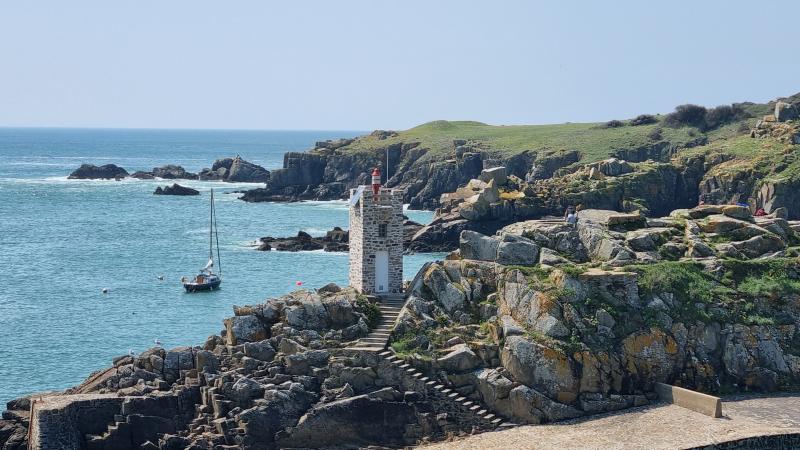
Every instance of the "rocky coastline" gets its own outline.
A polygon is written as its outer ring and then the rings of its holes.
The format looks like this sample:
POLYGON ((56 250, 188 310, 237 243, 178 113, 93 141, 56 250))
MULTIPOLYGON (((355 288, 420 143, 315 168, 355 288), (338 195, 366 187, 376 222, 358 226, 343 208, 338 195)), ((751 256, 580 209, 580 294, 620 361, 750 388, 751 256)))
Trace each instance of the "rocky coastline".
POLYGON ((657 399, 652 386, 658 381, 710 393, 800 389, 800 305, 799 224, 776 215, 753 217, 745 207, 707 205, 651 219, 637 213, 585 209, 575 226, 552 220, 517 221, 490 236, 467 230, 460 234, 459 247, 445 260, 426 264, 409 284, 407 299, 389 339, 391 352, 376 353, 358 350, 358 340, 368 336, 381 318, 381 300, 330 284, 313 291, 301 290, 254 305, 235 307, 222 332, 211 336, 201 346, 166 349, 156 346, 137 355, 115 357, 112 366, 89 377, 84 383, 64 392, 35 395, 10 402, 0 424, 0 440, 8 450, 24 448, 31 420, 41 425, 50 412, 64 414, 63 402, 91 412, 95 424, 69 423, 90 448, 257 448, 404 445, 445 438, 449 435, 493 430, 501 423, 545 423, 649 404, 657 399))
MULTIPOLYGON (((666 383, 708 393, 800 391, 800 220, 795 154, 800 138, 800 96, 762 105, 732 105, 727 123, 680 125, 681 106, 669 117, 615 123, 586 131, 607 137, 618 127, 651 127, 647 145, 628 146, 588 158, 585 150, 541 148, 506 154, 478 139, 454 138, 446 159, 423 143, 418 135, 380 130, 361 138, 319 142, 311 152, 285 154, 284 168, 268 172, 234 157, 192 175, 173 165, 139 175, 228 180, 257 179, 266 186, 243 193, 245 202, 346 199, 350 188, 366 183, 370 167, 388 165, 387 186, 403 188, 410 207, 437 210, 429 225, 408 224, 405 234, 409 251, 451 251, 445 260, 426 264, 408 285, 396 322, 387 331, 379 325, 394 307, 382 299, 330 284, 314 290, 299 290, 258 304, 233 307, 233 315, 201 345, 167 349, 157 346, 133 355, 122 355, 79 385, 62 392, 36 394, 9 402, 0 422, 0 444, 6 450, 59 441, 94 449, 245 449, 407 446, 519 424, 548 423, 655 403, 655 383, 666 383), (575 224, 564 223, 563 212, 569 205, 577 211, 575 224), (369 351, 359 343, 376 341, 387 350, 369 351), (677 122, 672 131, 653 128, 677 122), (766 111, 759 120, 747 111, 766 111)), ((318 239, 302 232, 291 238, 260 238, 259 250, 346 250, 349 235, 339 228, 318 239)), ((120 166, 81 166, 70 178, 120 178, 128 175, 120 166)), ((445 122, 432 125, 437 131, 454 126, 445 122)))

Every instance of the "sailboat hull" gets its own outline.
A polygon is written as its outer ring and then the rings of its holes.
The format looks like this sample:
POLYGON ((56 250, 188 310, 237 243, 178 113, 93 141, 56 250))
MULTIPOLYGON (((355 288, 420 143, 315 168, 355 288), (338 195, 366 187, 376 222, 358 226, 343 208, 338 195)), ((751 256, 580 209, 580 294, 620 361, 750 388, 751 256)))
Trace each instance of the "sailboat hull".
POLYGON ((206 291, 210 291, 218 289, 221 283, 220 279, 202 283, 197 283, 193 282, 189 283, 184 283, 183 285, 186 291, 191 293, 196 292, 206 291))

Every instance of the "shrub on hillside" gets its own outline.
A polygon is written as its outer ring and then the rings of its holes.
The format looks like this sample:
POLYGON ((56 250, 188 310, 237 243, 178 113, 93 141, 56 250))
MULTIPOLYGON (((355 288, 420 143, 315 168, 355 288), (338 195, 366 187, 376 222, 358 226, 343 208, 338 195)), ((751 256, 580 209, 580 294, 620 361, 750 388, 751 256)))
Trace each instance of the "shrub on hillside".
POLYGON ((730 123, 750 117, 750 114, 740 105, 733 104, 735 105, 723 105, 707 110, 705 117, 704 130, 712 130, 724 125, 730 123))
POLYGON ((667 114, 663 122, 668 126, 677 128, 678 127, 689 126, 697 128, 702 131, 707 131, 712 130, 733 122, 745 119, 752 116, 744 107, 738 104, 730 105, 724 105, 709 109, 698 105, 687 104, 678 106, 673 113, 667 114))
POLYGON ((662 139, 662 130, 660 127, 656 127, 648 133, 648 138, 654 141, 658 141, 662 139))
POLYGON ((707 109, 698 105, 686 104, 677 106, 674 112, 666 115, 664 121, 667 126, 674 127, 690 126, 700 128, 704 126, 707 109))
POLYGON ((607 128, 616 128, 621 127, 625 125, 623 121, 617 120, 612 120, 607 122, 603 125, 607 128))
POLYGON ((657 122, 657 118, 655 116, 648 114, 641 114, 636 117, 630 121, 630 125, 633 126, 652 124, 657 122))

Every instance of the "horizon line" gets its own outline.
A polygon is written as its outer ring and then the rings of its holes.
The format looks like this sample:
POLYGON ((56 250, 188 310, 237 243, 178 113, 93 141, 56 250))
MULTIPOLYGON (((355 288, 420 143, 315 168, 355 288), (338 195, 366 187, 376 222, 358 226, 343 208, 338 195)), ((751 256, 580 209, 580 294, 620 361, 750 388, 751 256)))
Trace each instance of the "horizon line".
POLYGON ((130 127, 110 126, 108 127, 100 126, 12 126, 0 125, 0 130, 22 129, 33 130, 115 130, 138 131, 232 131, 259 132, 263 131, 310 132, 348 132, 369 133, 372 131, 351 129, 325 129, 303 128, 278 128, 272 129, 266 128, 262 129, 254 128, 186 128, 178 127, 174 128, 164 127, 130 127))

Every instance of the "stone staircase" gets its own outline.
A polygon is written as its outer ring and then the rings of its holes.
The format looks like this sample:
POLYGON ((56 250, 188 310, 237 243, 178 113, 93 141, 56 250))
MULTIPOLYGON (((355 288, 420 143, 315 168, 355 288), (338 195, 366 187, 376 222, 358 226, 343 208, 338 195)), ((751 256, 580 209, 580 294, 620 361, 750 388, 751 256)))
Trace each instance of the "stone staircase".
POLYGON ((391 333, 396 321, 405 302, 405 294, 379 294, 380 300, 378 304, 381 313, 378 325, 365 337, 358 340, 354 345, 347 348, 347 350, 376 352, 384 350, 386 347, 391 333))
POLYGON ((381 315, 378 325, 365 337, 360 339, 345 350, 367 352, 375 354, 397 369, 408 382, 425 392, 451 412, 462 423, 471 423, 479 430, 484 431, 517 426, 516 424, 508 422, 492 413, 489 408, 476 401, 470 400, 439 382, 431 379, 396 355, 391 349, 386 350, 389 338, 406 300, 405 294, 381 294, 379 306, 381 315))
POLYGON ((478 430, 486 431, 501 428, 507 428, 516 426, 516 424, 509 422, 491 412, 489 408, 477 401, 470 400, 436 380, 431 379, 396 355, 390 350, 385 350, 377 354, 382 358, 398 369, 403 371, 403 376, 410 379, 416 385, 424 384, 424 391, 442 404, 448 404, 459 421, 475 424, 478 430))

